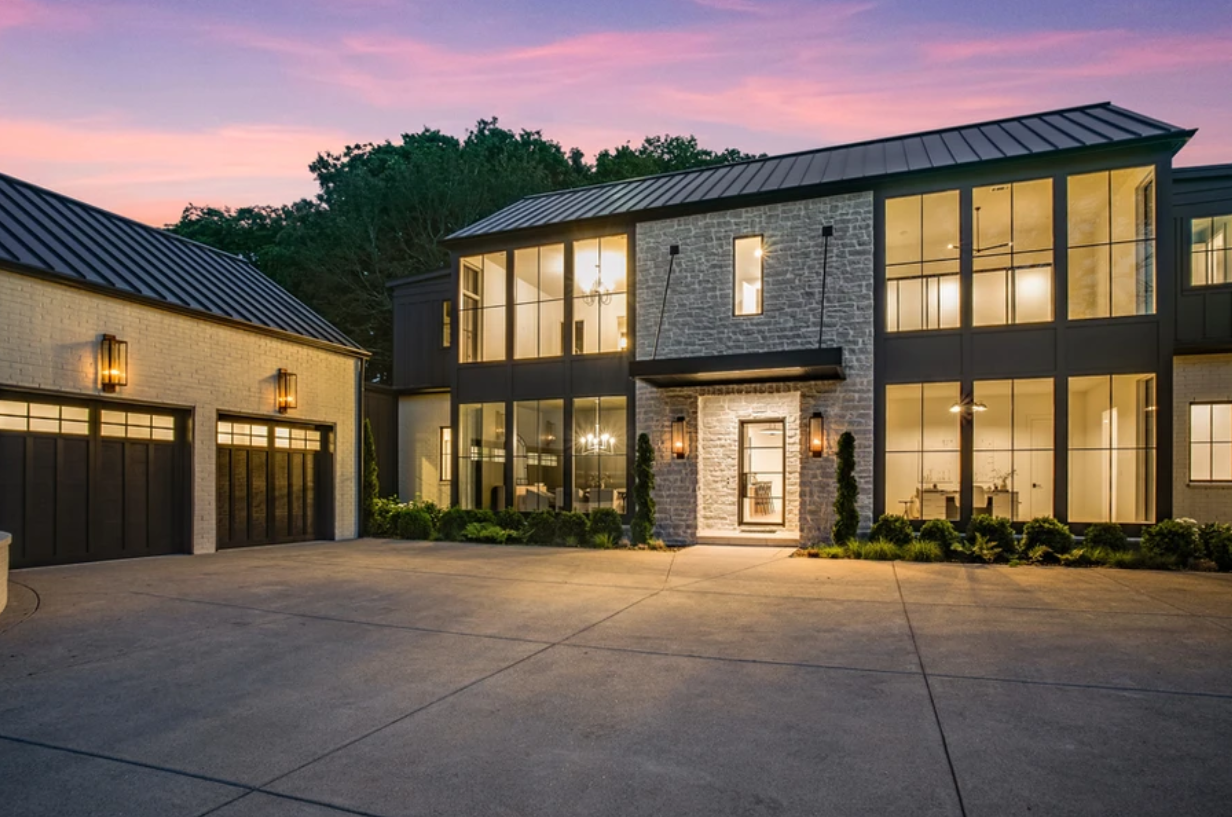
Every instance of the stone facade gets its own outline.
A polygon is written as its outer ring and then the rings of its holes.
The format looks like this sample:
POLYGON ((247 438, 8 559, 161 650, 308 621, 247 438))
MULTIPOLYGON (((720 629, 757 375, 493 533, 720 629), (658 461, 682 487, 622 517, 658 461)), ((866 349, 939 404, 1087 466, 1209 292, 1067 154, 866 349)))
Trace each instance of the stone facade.
POLYGON ((441 481, 440 465, 440 428, 450 426, 450 395, 445 393, 400 396, 398 403, 398 448, 399 496, 407 500, 416 499, 432 501, 443 507, 450 506, 451 483, 441 481))
POLYGON ((648 433, 656 449, 657 534, 672 544, 703 540, 740 541, 742 537, 810 543, 829 539, 835 492, 834 448, 839 434, 851 430, 856 437, 861 523, 865 530, 872 524, 873 450, 873 196, 864 193, 640 223, 637 228, 637 359, 686 357, 817 348, 821 307, 823 255, 822 226, 834 225, 827 266, 825 322, 821 346, 842 346, 846 380, 667 388, 638 383, 636 395, 637 430, 648 433), (743 534, 737 522, 739 420, 761 417, 787 417, 787 509, 783 530, 772 535, 743 534), (764 236, 764 312, 762 316, 733 317, 733 239, 750 233, 764 236), (811 457, 801 431, 815 410, 825 417, 827 445, 823 457, 811 457), (689 455, 684 460, 671 459, 670 428, 675 416, 687 417, 689 455), (680 245, 663 316, 657 353, 654 347, 671 243, 680 245))
POLYGON ((1193 518, 1200 522, 1219 522, 1232 523, 1232 484, 1189 483, 1189 407, 1192 402, 1215 401, 1232 401, 1232 354, 1175 356, 1173 374, 1173 432, 1174 454, 1173 481, 1173 516, 1193 518))
POLYGON ((354 356, 209 320, 197 318, 0 270, 0 386, 98 396, 97 350, 100 334, 111 333, 129 342, 129 383, 115 397, 140 403, 158 403, 192 409, 192 546, 195 553, 213 552, 216 547, 216 423, 219 412, 282 417, 275 410, 276 370, 282 366, 298 374, 298 408, 286 419, 335 426, 335 536, 343 540, 357 535, 357 473, 356 424, 361 363, 354 356))

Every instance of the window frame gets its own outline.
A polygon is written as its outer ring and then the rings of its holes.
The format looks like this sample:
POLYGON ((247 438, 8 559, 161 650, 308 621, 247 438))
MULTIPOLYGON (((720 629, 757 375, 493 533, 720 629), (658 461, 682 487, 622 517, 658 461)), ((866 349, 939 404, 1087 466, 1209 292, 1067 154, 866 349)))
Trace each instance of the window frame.
POLYGON ((1187 429, 1187 471, 1186 478, 1187 484, 1205 486, 1232 486, 1232 478, 1226 479, 1195 479, 1193 475, 1194 444, 1205 445, 1211 450, 1207 453, 1210 460, 1208 464, 1208 473, 1213 473, 1214 457, 1214 446, 1218 444, 1232 444, 1232 437, 1228 440, 1215 440, 1212 432, 1210 438, 1204 441, 1195 441, 1193 435, 1193 408, 1201 406, 1209 408, 1216 406, 1232 406, 1232 399, 1225 400, 1204 400, 1192 401, 1188 404, 1189 408, 1186 419, 1187 429))
POLYGON ((453 438, 451 426, 440 426, 438 438, 438 481, 442 483, 453 483, 453 438))
MULTIPOLYGON (((1216 283, 1195 283, 1193 279, 1193 222, 1197 220, 1212 219, 1224 217, 1232 217, 1232 214, 1222 212, 1205 215, 1186 216, 1181 238, 1182 242, 1182 251, 1185 259, 1182 265, 1182 287, 1184 291, 1196 293, 1219 292, 1227 291, 1232 288, 1232 277, 1227 281, 1216 283)), ((1232 257, 1232 245, 1224 249, 1232 257)), ((1212 251, 1206 250, 1207 255, 1212 251)))
POLYGON ((763 232, 732 236, 732 318, 758 317, 765 314, 765 237, 763 232), (758 281, 759 287, 758 308, 756 312, 741 312, 736 309, 740 301, 737 289, 739 282, 739 257, 736 249, 739 242, 755 238, 758 240, 758 281))
POLYGON ((442 301, 442 328, 441 349, 449 349, 452 345, 453 299, 446 299, 442 301))
MULTIPOLYGON (((577 235, 564 241, 566 256, 565 300, 566 334, 563 339, 562 354, 567 357, 592 359, 607 355, 627 355, 630 351, 629 337, 630 297, 636 284, 634 280, 636 270, 635 237, 629 230, 601 230, 596 232, 577 235), (623 239, 625 252, 624 285, 621 290, 608 293, 611 298, 624 298, 624 313, 623 317, 625 329, 622 333, 617 320, 617 335, 616 348, 603 350, 603 334, 599 335, 598 350, 591 352, 585 351, 585 333, 583 337, 582 349, 578 348, 579 303, 588 308, 584 303, 587 293, 578 294, 577 256, 579 244, 592 241, 596 243, 597 258, 602 265, 604 239, 623 239), (624 339, 623 348, 621 338, 623 333, 624 339)), ((604 308, 615 308, 610 304, 603 304, 600 300, 594 313, 601 332, 604 308)))
POLYGON ((786 527, 787 476, 787 426, 785 416, 742 419, 738 420, 738 459, 737 504, 738 526, 777 527, 786 527), (745 517, 744 504, 746 497, 745 478, 747 474, 745 467, 745 455, 747 451, 745 430, 747 425, 770 425, 777 424, 781 430, 782 442, 779 447, 781 458, 779 474, 782 480, 784 495, 779 500, 778 521, 769 521, 765 522, 749 521, 745 517))
POLYGON ((880 293, 879 319, 885 336, 918 333, 954 333, 968 328, 966 314, 970 297, 963 267, 970 262, 964 260, 965 249, 962 243, 964 220, 963 203, 973 184, 951 184, 938 189, 932 187, 889 193, 881 197, 879 210, 880 226, 880 293), (889 262, 889 209, 891 202, 905 199, 919 199, 919 216, 918 257, 911 261, 889 262), (953 194, 957 229, 953 246, 956 254, 951 258, 925 258, 927 241, 925 226, 927 222, 926 198, 953 194), (906 281, 919 281, 921 326, 913 328, 902 328, 902 283, 906 281), (958 321, 944 326, 942 316, 950 310, 944 305, 943 286, 952 280, 955 284, 958 298, 954 306, 958 321), (912 265, 919 269, 919 274, 908 276, 891 276, 890 270, 912 265), (954 270, 942 272, 925 272, 926 268, 939 264, 953 264, 954 270), (935 306, 936 325, 929 325, 929 316, 933 314, 935 306), (889 309, 892 302, 895 306, 894 319, 892 324, 889 309), (891 299, 891 283, 896 292, 891 299))

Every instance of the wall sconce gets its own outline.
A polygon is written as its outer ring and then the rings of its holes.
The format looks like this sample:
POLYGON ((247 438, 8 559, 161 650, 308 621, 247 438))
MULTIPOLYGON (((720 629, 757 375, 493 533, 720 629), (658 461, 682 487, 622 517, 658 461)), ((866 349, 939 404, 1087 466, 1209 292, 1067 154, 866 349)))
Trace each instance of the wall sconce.
POLYGON ((290 410, 297 408, 297 375, 281 368, 278 370, 277 387, 277 409, 279 413, 285 414, 290 410))
POLYGON ((824 451, 825 446, 824 425, 824 416, 819 412, 814 412, 809 420, 809 449, 812 457, 817 458, 821 457, 824 451))
POLYGON ((127 386, 128 368, 128 342, 119 340, 114 335, 104 334, 100 343, 100 382, 103 393, 116 393, 117 387, 127 386))
POLYGON ((686 421, 684 416, 677 416, 673 421, 671 425, 671 434, 672 456, 676 459, 684 459, 687 453, 686 448, 687 439, 686 432, 686 421))

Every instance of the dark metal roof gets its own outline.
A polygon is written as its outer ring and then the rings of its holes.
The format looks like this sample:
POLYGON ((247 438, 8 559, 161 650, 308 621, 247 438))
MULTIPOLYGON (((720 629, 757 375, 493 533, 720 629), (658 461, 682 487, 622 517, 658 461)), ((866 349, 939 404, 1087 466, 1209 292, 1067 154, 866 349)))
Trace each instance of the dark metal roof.
POLYGON ((0 264, 59 276, 82 285, 113 289, 124 295, 296 335, 362 352, 356 343, 241 258, 100 209, 0 173, 0 264))
POLYGON ((1104 102, 1096 104, 902 136, 536 195, 527 197, 449 236, 451 240, 718 200, 992 161, 1170 137, 1185 140, 1194 133, 1104 102))

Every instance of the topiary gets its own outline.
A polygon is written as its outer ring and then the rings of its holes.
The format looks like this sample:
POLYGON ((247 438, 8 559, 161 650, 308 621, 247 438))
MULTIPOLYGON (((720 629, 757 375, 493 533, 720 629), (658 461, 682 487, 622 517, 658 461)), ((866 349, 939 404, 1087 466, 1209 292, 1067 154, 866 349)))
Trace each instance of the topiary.
POLYGON ((642 432, 637 439, 634 472, 635 483, 634 488, 634 513, 631 526, 631 536, 634 545, 648 544, 652 541, 656 515, 655 502, 652 495, 655 483, 654 466, 654 449, 647 434, 642 432))
POLYGON ((1232 524, 1218 523, 1208 523, 1200 528, 1199 532, 1202 549, 1205 556, 1216 564, 1219 570, 1224 571, 1232 570, 1232 524))
POLYGON ((1104 548, 1114 552, 1119 552, 1127 550, 1129 546, 1128 538, 1118 523, 1111 522, 1101 522, 1088 525, 1083 533, 1083 546, 1089 548, 1104 548))
POLYGON ((875 541, 879 540, 900 546, 908 544, 914 540, 914 532, 910 522, 905 516, 894 514, 883 514, 874 525, 870 533, 870 540, 875 541))
POLYGON ((945 519, 933 519, 925 522, 920 530, 919 537, 921 541, 933 542, 939 545, 944 553, 948 553, 951 547, 959 543, 960 535, 950 521, 945 519))
POLYGON ((1062 554, 1068 553, 1072 549, 1074 542, 1074 538, 1068 527, 1051 516, 1041 516, 1033 519, 1025 524, 1021 550, 1028 551, 1032 548, 1041 546, 1046 547, 1053 553, 1062 554))
POLYGON ((399 538, 409 540, 431 540, 433 532, 433 527, 430 515, 424 509, 408 507, 399 511, 396 515, 396 533, 399 538))
POLYGON ((556 539, 558 516, 556 512, 548 510, 539 510, 529 514, 526 520, 526 529, 524 535, 525 541, 532 544, 549 545, 553 544, 556 539))
POLYGON ((831 531, 832 543, 842 545, 856 538, 859 526, 858 497, 858 483, 855 476, 855 437, 849 430, 839 436, 836 454, 836 494, 834 502, 835 519, 831 531))
POLYGON ((586 515, 578 512, 565 512, 560 514, 557 520, 555 543, 561 545, 579 547, 589 544, 589 536, 588 521, 586 515))
POLYGON ((966 534, 966 541, 968 545, 974 545, 977 536, 983 536, 987 541, 986 546, 998 548, 998 552, 1008 553, 1015 550, 1015 538, 1011 522, 1008 518, 991 516, 984 514, 972 516, 966 534))
POLYGON ((589 528, 592 538, 596 538, 601 535, 608 537, 614 543, 619 543, 623 536, 623 521, 619 513, 611 508, 600 508, 590 512, 589 517, 589 528))
POLYGON ((1142 537, 1142 549, 1144 553, 1151 556, 1175 559, 1183 568, 1189 559, 1201 554, 1201 543, 1198 525, 1191 519, 1166 519, 1146 529, 1142 537))
POLYGON ((505 508, 496 514, 496 523, 502 528, 513 533, 521 535, 525 531, 527 523, 524 515, 518 511, 512 508, 505 508))

